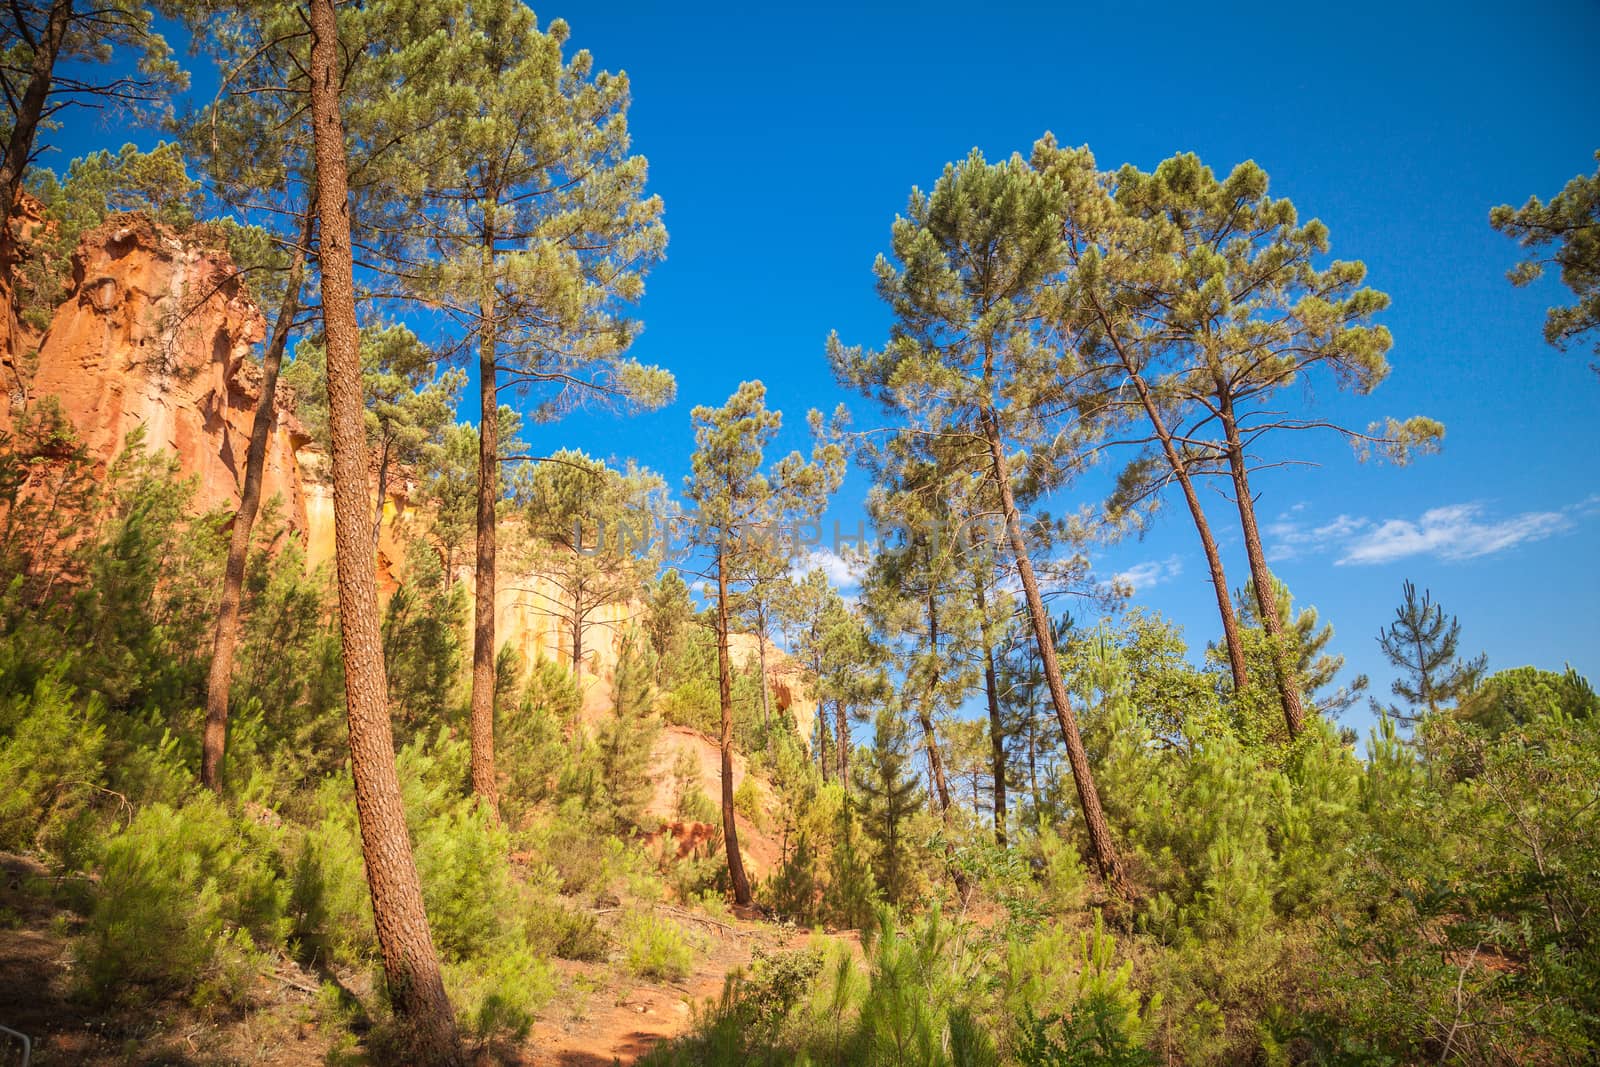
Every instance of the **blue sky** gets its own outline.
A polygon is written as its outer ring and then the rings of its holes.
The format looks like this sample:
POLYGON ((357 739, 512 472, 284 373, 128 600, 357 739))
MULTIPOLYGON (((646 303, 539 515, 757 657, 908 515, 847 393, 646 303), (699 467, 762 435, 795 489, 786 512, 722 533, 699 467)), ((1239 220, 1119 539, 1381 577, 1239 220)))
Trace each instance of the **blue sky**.
MULTIPOLYGON (((789 421, 783 448, 804 445, 804 410, 847 401, 861 426, 879 420, 872 404, 833 385, 823 352, 829 330, 870 346, 886 337, 888 323, 869 270, 909 192, 976 145, 992 158, 1027 149, 1043 131, 1092 148, 1102 165, 1152 165, 1187 150, 1220 171, 1252 158, 1271 174, 1273 192, 1329 224, 1335 256, 1366 260, 1372 284, 1392 295, 1393 375, 1371 398, 1294 394, 1292 402, 1359 425, 1384 415, 1432 414, 1449 428, 1444 453, 1403 469, 1358 464, 1337 440, 1304 438, 1293 455, 1320 463, 1261 475, 1259 508, 1278 575, 1337 627, 1335 647, 1384 694, 1390 681, 1374 642, 1410 577, 1461 618, 1466 651, 1487 650, 1492 667, 1572 665, 1599 677, 1600 481, 1599 377, 1587 369, 1591 352, 1557 353, 1540 339, 1543 310, 1565 292, 1552 284, 1514 291, 1503 278, 1517 251, 1485 223, 1491 205, 1553 194, 1575 173, 1594 170, 1600 132, 1600 67, 1592 61, 1600 14, 1593 4, 1286 5, 992 4, 838 5, 575 3, 536 9, 571 23, 573 44, 632 77, 634 146, 651 160, 651 187, 666 201, 669 258, 650 275, 637 354, 678 374, 677 404, 629 421, 585 413, 532 431, 536 448, 581 447, 602 456, 636 456, 680 485, 692 443, 689 408, 723 401, 744 378, 761 377, 789 421)), ((1202 560, 1180 503, 1174 499, 1147 538, 1104 552, 1096 568, 1140 577, 1139 600, 1181 624, 1196 648, 1218 631, 1202 560)), ((1233 584, 1248 576, 1225 500, 1212 497, 1233 584)), ((852 474, 834 514, 853 528, 866 481, 852 474)), ((83 129, 72 138, 107 145, 122 138, 83 129)), ((1347 719, 1360 728, 1371 720, 1363 708, 1347 719)))
MULTIPOLYGON (((1390 679, 1374 642, 1410 577, 1461 617, 1468 651, 1486 650, 1495 669, 1527 663, 1600 675, 1598 457, 1600 386, 1585 352, 1559 354, 1540 339, 1543 310, 1565 292, 1554 285, 1515 291, 1504 280, 1516 249, 1486 225, 1489 206, 1553 193, 1576 173, 1593 170, 1600 137, 1600 72, 1587 49, 1600 37, 1600 9, 1572 4, 1497 10, 1474 4, 1254 8, 1226 5, 744 5, 710 8, 642 2, 541 9, 569 20, 575 43, 633 79, 633 133, 667 207, 669 258, 650 278, 639 354, 678 373, 679 403, 626 424, 573 422, 551 434, 604 452, 629 451, 676 475, 691 445, 687 408, 724 399, 743 377, 761 377, 797 429, 804 409, 847 400, 861 426, 879 418, 868 401, 840 393, 830 381, 822 344, 833 328, 849 343, 879 343, 889 323, 869 270, 913 184, 930 186, 944 164, 977 146, 993 159, 1026 148, 1045 130, 1094 150, 1101 163, 1151 166, 1175 152, 1194 151, 1218 171, 1252 158, 1271 174, 1273 190, 1330 225, 1335 255, 1366 260, 1373 284, 1392 295, 1393 375, 1371 398, 1293 397, 1361 425, 1383 415, 1433 414, 1449 428, 1444 452, 1403 469, 1356 463, 1343 443, 1300 435, 1295 454, 1322 464, 1261 475, 1259 508, 1278 575, 1336 626, 1335 647, 1384 694, 1390 679)), ((1175 499, 1147 538, 1106 552, 1098 569, 1144 576, 1138 599, 1178 621, 1196 647, 1219 629, 1193 531, 1175 499)), ((1233 583, 1248 577, 1226 502, 1212 497, 1233 583)), ((834 510, 852 528, 865 481, 854 475, 834 510)))

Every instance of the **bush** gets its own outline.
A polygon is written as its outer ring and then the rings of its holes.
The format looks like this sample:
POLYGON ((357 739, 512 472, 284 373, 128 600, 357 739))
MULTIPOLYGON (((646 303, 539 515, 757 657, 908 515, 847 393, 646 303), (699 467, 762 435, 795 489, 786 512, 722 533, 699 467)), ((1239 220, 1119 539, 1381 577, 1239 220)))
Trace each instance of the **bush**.
POLYGON ((79 702, 72 687, 63 683, 59 669, 37 682, 30 695, 0 702, 0 781, 7 783, 0 795, 0 849, 61 846, 74 854, 102 776, 102 759, 106 744, 102 704, 96 697, 79 702))
POLYGON ((629 911, 623 918, 618 931, 618 938, 627 970, 638 976, 680 982, 692 972, 695 950, 680 925, 651 911, 629 911))
POLYGON ((734 808, 737 813, 744 816, 759 830, 766 830, 766 814, 763 808, 761 791, 752 773, 746 775, 734 792, 734 808))
POLYGON ((555 982, 548 963, 527 946, 509 947, 471 963, 445 963, 444 970, 446 987, 464 1035, 485 1044, 495 1040, 518 1042, 525 1039, 538 1012, 554 996, 555 982))
POLYGON ((685 791, 679 802, 677 813, 680 821, 708 823, 720 826, 721 815, 719 805, 708 796, 697 784, 685 791))
POLYGON ((101 857, 102 883, 82 947, 82 960, 90 997, 100 1002, 129 997, 139 985, 156 992, 190 992, 201 1000, 238 998, 259 968, 261 951, 282 944, 289 931, 287 912, 289 889, 271 830, 234 818, 214 800, 203 796, 178 810, 158 802, 140 811, 127 829, 107 840, 101 857))
POLYGON ((1143 1047, 1154 1029, 1149 1020, 1159 1014, 1162 1000, 1158 993, 1146 1007, 1132 981, 1132 961, 1117 962, 1115 939, 1106 933, 1098 911, 1092 931, 1072 931, 1058 923, 1046 926, 1030 939, 1013 938, 1007 947, 1003 975, 1002 1005, 1007 1017, 1017 1025, 1011 1041, 1022 1063, 1046 1065, 1089 1064, 1140 1064, 1154 1061, 1143 1047), (1035 1016, 1036 1006, 1048 1005, 1052 1013, 1043 1019, 1035 1016))

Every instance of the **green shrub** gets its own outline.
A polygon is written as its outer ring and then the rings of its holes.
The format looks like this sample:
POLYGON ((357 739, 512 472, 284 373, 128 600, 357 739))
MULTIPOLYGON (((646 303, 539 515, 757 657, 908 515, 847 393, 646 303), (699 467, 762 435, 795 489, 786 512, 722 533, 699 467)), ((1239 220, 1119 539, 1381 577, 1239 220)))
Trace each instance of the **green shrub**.
POLYGON ((0 701, 0 782, 7 783, 0 793, 0 849, 18 850, 38 846, 49 848, 64 846, 69 853, 80 852, 72 846, 83 838, 84 824, 102 780, 102 761, 106 745, 103 706, 97 697, 79 702, 58 669, 37 682, 29 696, 0 701))
POLYGON ((554 996, 555 980, 548 964, 527 945, 507 948, 469 963, 446 962, 444 969, 446 987, 464 1035, 484 1044, 497 1040, 519 1042, 525 1039, 539 1011, 554 996))
POLYGON ((734 807, 736 812, 746 818, 759 830, 766 830, 766 814, 762 802, 762 793, 753 775, 747 773, 734 792, 734 807))
POLYGON ((158 803, 141 810, 126 831, 108 838, 102 854, 100 890, 82 946, 83 968, 91 998, 102 1002, 136 994, 139 985, 157 992, 191 992, 199 999, 235 999, 260 967, 260 953, 283 942, 290 929, 286 916, 289 890, 271 831, 232 816, 215 800, 202 796, 179 810, 158 803))
POLYGON ((1011 1041, 1025 1064, 1069 1064, 1110 1063, 1144 1063, 1144 1046, 1154 1030, 1150 1020, 1161 1012, 1161 997, 1157 993, 1146 1006, 1132 980, 1133 964, 1128 959, 1118 963, 1115 938, 1105 932, 1100 912, 1096 912, 1093 930, 1076 931, 1054 922, 1028 938, 1013 937, 1007 945, 1001 977, 1001 1005, 1006 1017, 1019 1026, 1011 1041), (1047 1007, 1049 1015, 1040 1019, 1034 1012, 1047 1007))
POLYGON ((679 982, 691 973, 696 951, 681 927, 674 922, 652 911, 637 910, 626 913, 619 925, 618 938, 626 968, 636 976, 679 982))

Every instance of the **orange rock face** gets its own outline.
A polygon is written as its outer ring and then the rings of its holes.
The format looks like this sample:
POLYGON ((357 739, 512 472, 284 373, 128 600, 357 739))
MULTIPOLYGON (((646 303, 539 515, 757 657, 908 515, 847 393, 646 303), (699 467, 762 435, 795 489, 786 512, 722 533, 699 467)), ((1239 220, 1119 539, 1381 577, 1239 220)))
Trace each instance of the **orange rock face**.
MULTIPOLYGON (((186 239, 141 215, 118 216, 85 235, 74 258, 73 286, 43 335, 0 336, 0 354, 12 401, 0 407, 0 430, 9 430, 22 403, 54 396, 104 471, 139 427, 150 451, 176 455, 183 475, 197 477, 199 508, 236 509, 249 437, 259 396, 260 370, 251 352, 266 334, 266 319, 244 289, 226 252, 186 239), (38 347, 37 369, 27 378, 7 356, 38 347)), ((292 397, 279 390, 264 471, 263 500, 280 497, 284 521, 304 539, 308 567, 331 561, 333 549, 332 489, 318 476, 326 461, 292 411, 292 397)), ((542 656, 570 666, 572 640, 552 606, 560 590, 546 575, 510 574, 501 577, 497 608, 498 641, 516 646, 529 665, 542 656)), ((610 712, 615 668, 626 629, 644 610, 638 602, 623 602, 595 612, 585 638, 584 711, 590 719, 610 712)), ((394 590, 408 539, 426 516, 419 516, 404 475, 392 477, 376 559, 384 591, 394 590)), ((792 715, 803 739, 809 741, 817 713, 796 663, 768 644, 768 676, 776 712, 792 715)), ((670 779, 670 764, 680 749, 694 752, 707 795, 719 794, 715 741, 676 726, 663 732, 654 755, 659 780, 670 779)), ((758 874, 770 870, 776 858, 772 843, 741 817, 741 834, 758 874)), ((757 658, 755 638, 733 635, 734 662, 741 667, 757 658)), ((0 293, 0 321, 11 329, 17 320, 6 293, 0 293)), ((664 784, 652 802, 652 814, 669 815, 664 784)), ((471 587, 470 567, 457 567, 456 578, 471 587)), ((736 782, 745 774, 742 755, 735 762, 736 782)))
MULTIPOLYGON (((236 508, 250 429, 259 395, 260 370, 249 354, 265 333, 264 315, 246 294, 227 253, 188 242, 140 215, 117 217, 85 235, 74 258, 72 287, 38 344, 38 366, 26 388, 29 400, 55 396, 102 467, 115 458, 136 428, 143 428, 147 448, 176 455, 185 474, 198 476, 198 506, 236 508)), ((307 528, 304 486, 298 453, 310 440, 280 397, 267 454, 263 497, 281 496, 287 521, 301 532, 307 528)), ((8 425, 17 405, 15 392, 0 422, 8 425)))

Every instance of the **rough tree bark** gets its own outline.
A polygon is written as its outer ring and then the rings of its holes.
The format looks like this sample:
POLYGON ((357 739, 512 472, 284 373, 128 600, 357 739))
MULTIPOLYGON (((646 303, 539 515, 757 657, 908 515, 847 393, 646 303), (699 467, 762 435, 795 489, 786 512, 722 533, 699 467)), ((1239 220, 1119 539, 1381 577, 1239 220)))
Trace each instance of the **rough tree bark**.
POLYGON ((1134 386, 1146 415, 1161 445, 1164 459, 1179 484, 1202 545, 1217 603, 1235 692, 1243 692, 1248 684, 1248 675, 1239 624, 1217 545, 1187 466, 1177 451, 1173 435, 1161 413, 1147 382, 1123 344, 1118 332, 1096 296, 1094 300, 1097 315, 1111 342, 1125 373, 1134 386))
POLYGON ((355 312, 346 151, 339 102, 340 55, 334 0, 310 0, 311 55, 310 94, 317 171, 322 302, 327 343, 327 385, 332 452, 336 563, 351 757, 358 818, 377 935, 391 1001, 407 1025, 412 1063, 458 1067, 462 1060, 454 1019, 431 938, 407 829, 394 755, 379 621, 375 566, 370 539, 364 417, 358 328, 355 312))
MULTIPOLYGON (((492 286, 480 305, 479 369, 480 387, 480 447, 476 510, 476 548, 473 663, 470 705, 470 775, 472 791, 493 817, 498 819, 497 786, 494 753, 494 704, 496 685, 496 628, 497 508, 499 493, 499 465, 497 366, 493 324, 496 309, 492 286)), ((493 257, 494 234, 486 222, 484 236, 486 266, 493 257)))
POLYGON ((1063 683, 1050 624, 1034 572, 1011 483, 1008 464, 996 416, 991 410, 982 415, 983 431, 990 451, 991 471, 997 483, 1007 535, 1018 570, 1043 669, 1067 750, 1093 856, 1101 877, 1116 897, 1126 900, 1130 890, 1100 802, 1078 726, 1063 683))
POLYGON ((1297 738, 1303 728, 1305 714, 1299 686, 1298 672, 1291 658, 1282 623, 1278 613, 1275 583, 1265 558, 1248 481, 1247 461, 1230 393, 1219 380, 1217 394, 1220 415, 1226 438, 1228 463, 1261 621, 1268 638, 1274 669, 1274 677, 1290 740, 1297 738))
MULTIPOLYGON (((32 154, 38 126, 53 82, 54 68, 73 15, 73 0, 58 0, 52 5, 44 29, 34 47, 28 82, 17 105, 13 125, 0 166, 0 196, 4 196, 3 224, 0 228, 0 280, 5 281, 4 290, 11 293, 12 270, 17 256, 16 236, 13 232, 11 215, 21 190, 26 169, 32 154)), ((15 31, 26 32, 19 18, 15 31)))
POLYGON ((835 698, 835 718, 837 779, 841 784, 847 798, 850 790, 850 727, 847 704, 841 699, 835 698))
POLYGON ((254 523, 259 507, 266 449, 275 417, 276 386, 287 341, 300 308, 299 299, 307 254, 314 230, 316 213, 314 204, 307 206, 286 279, 286 289, 263 357, 260 393, 248 445, 240 502, 234 519, 215 628, 213 653, 208 678, 207 702, 202 749, 201 781, 206 788, 220 794, 222 765, 225 753, 231 681, 238 635, 242 587, 254 523))
POLYGON ((1002 848, 1008 847, 1007 822, 1008 805, 1006 777, 1007 773, 1004 730, 998 693, 997 672, 993 648, 985 646, 985 686, 989 717, 992 755, 994 826, 996 844, 1002 848))
POLYGON ((718 590, 717 631, 719 670, 719 693, 721 717, 720 746, 721 800, 725 851, 736 904, 749 905, 752 899, 750 884, 744 868, 739 848, 735 815, 732 755, 732 711, 731 668, 728 644, 729 622, 727 605, 728 595, 724 549, 719 543, 716 557, 718 590))

